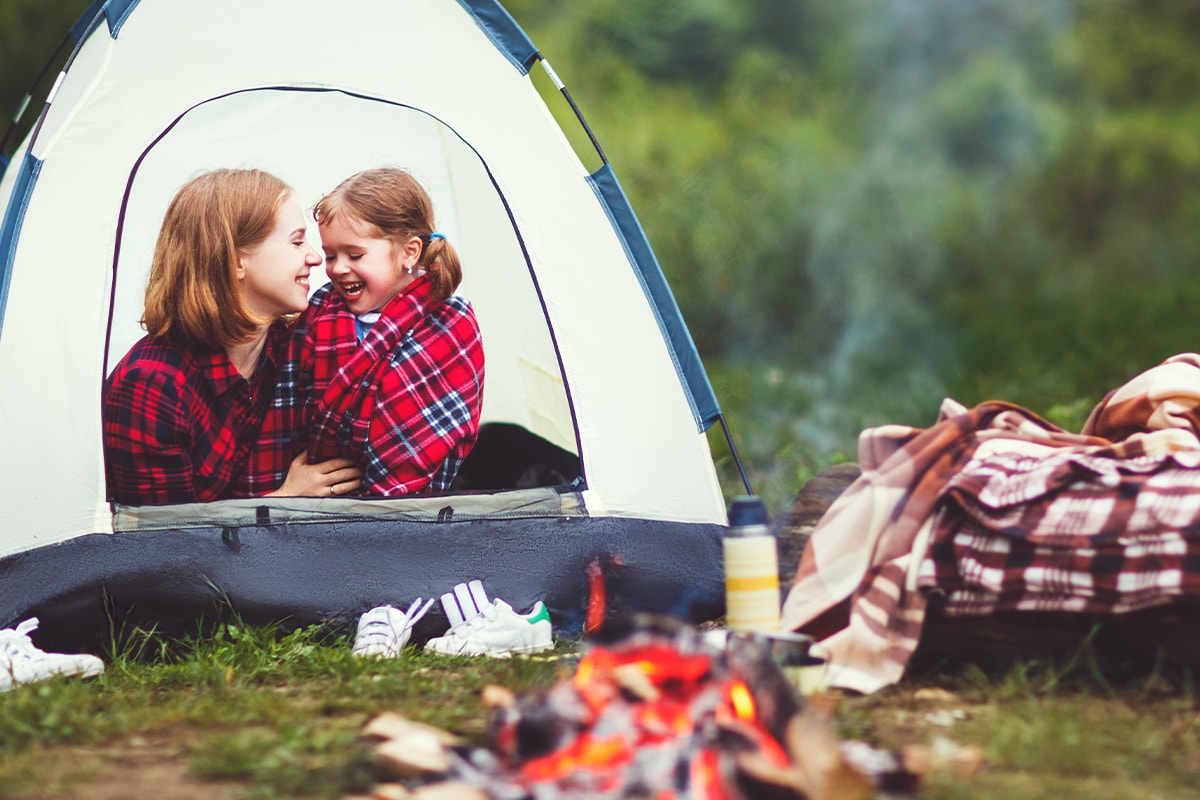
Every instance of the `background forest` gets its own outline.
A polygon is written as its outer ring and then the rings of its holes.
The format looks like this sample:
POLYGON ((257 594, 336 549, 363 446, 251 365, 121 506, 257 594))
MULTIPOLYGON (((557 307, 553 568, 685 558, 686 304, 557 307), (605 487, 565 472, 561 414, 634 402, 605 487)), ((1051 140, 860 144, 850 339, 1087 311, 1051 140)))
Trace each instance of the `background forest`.
MULTIPOLYGON (((507 6, 568 85, 634 203, 700 349, 756 488, 777 510, 815 468, 853 457, 859 429, 884 422, 928 425, 945 395, 969 405, 991 398, 1015 401, 1073 429, 1107 390, 1173 352, 1200 349, 1193 310, 1200 301, 1200 103, 1200 2, 1191 0, 602 0, 508 0, 507 6)), ((0 0, 0 113, 11 114, 68 27, 88 5, 82 0, 0 0)), ((724 441, 714 437, 714 451, 729 470, 724 441)), ((16 146, 19 130, 3 144, 6 155, 16 146)))

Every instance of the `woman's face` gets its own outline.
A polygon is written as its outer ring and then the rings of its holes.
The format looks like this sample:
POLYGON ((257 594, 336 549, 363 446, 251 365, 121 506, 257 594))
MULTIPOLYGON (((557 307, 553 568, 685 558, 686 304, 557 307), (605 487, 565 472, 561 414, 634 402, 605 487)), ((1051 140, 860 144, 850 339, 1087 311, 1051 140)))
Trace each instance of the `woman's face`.
POLYGON ((263 241, 241 257, 238 269, 242 298, 248 309, 257 315, 274 320, 284 315, 303 311, 307 305, 309 285, 309 274, 312 268, 320 263, 320 256, 307 242, 304 215, 298 200, 290 194, 279 207, 271 233, 263 241))
POLYGON ((416 278, 413 273, 421 252, 421 241, 414 237, 397 248, 388 240, 362 235, 366 226, 343 212, 320 228, 326 272, 332 284, 345 300, 354 314, 361 314, 380 310, 416 278))

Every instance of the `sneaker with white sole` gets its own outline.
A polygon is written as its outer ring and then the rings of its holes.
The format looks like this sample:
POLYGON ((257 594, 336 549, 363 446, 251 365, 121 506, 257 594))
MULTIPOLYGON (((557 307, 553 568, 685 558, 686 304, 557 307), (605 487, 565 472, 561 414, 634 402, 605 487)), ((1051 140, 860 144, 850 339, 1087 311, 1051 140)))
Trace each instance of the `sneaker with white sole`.
MULTIPOLYGON (((518 614, 504 601, 497 599, 487 605, 478 613, 457 623, 443 636, 431 639, 424 645, 427 651, 448 655, 487 656, 505 658, 513 654, 541 652, 553 648, 551 620, 544 604, 539 600, 527 614, 518 614)), ((448 612, 448 617, 453 619, 453 614, 448 612)))
POLYGON ((58 676, 94 677, 103 673, 105 668, 103 661, 94 655, 86 654, 69 654, 47 653, 34 646, 28 634, 38 628, 38 618, 31 618, 22 622, 14 629, 0 629, 0 692, 7 691, 20 684, 42 681, 58 676))
POLYGON ((353 650, 354 655, 363 657, 372 656, 384 658, 395 658, 401 653, 411 637, 413 627, 426 613, 434 602, 432 598, 422 606, 422 599, 417 597, 406 612, 392 606, 383 606, 372 608, 361 616, 358 623, 353 650))

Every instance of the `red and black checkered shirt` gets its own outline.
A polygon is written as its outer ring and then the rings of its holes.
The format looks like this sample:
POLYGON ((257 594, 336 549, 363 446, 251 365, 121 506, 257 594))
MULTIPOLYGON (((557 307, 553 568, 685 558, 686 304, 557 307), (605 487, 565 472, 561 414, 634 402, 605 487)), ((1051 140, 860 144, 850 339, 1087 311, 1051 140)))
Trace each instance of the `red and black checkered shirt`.
POLYGON ((210 351, 182 345, 167 338, 156 341, 147 336, 135 344, 112 372, 104 384, 102 410, 108 495, 112 501, 127 505, 158 505, 250 496, 275 488, 255 486, 246 465, 271 399, 287 339, 287 326, 280 321, 269 332, 261 365, 249 382, 239 374, 224 350, 210 351))
POLYGON ((477 439, 482 404, 484 356, 478 323, 469 302, 455 295, 441 302, 431 299, 431 283, 425 278, 416 280, 388 304, 361 343, 355 333, 356 320, 343 298, 327 286, 317 291, 293 331, 289 354, 251 463, 255 485, 280 484, 292 455, 306 449, 312 462, 338 456, 350 458, 364 470, 362 494, 390 496, 446 490, 477 439))

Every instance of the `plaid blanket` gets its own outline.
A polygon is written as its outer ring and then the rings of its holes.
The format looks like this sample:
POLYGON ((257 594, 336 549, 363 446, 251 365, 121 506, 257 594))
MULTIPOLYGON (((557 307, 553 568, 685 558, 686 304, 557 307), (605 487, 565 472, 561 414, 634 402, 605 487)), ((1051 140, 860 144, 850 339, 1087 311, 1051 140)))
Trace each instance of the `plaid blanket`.
POLYGON ((271 411, 263 424, 251 464, 261 486, 279 486, 293 455, 306 447, 313 462, 336 456, 348 457, 364 469, 362 494, 392 496, 449 489, 459 467, 476 442, 482 406, 484 356, 479 328, 469 302, 457 296, 433 302, 429 280, 421 277, 390 302, 360 343, 356 338, 356 319, 342 298, 327 285, 316 292, 293 330, 287 362, 281 373, 271 411))
POLYGON ((813 634, 829 662, 828 685, 869 693, 898 680, 919 639, 928 595, 942 593, 945 615, 980 615, 1009 610, 1116 614, 1200 596, 1200 355, 1183 353, 1143 373, 1107 395, 1092 412, 1081 434, 1067 432, 1015 405, 993 401, 968 409, 950 399, 943 402, 937 422, 927 429, 891 425, 865 430, 859 438, 860 477, 833 503, 813 533, 783 607, 784 627, 813 634))

